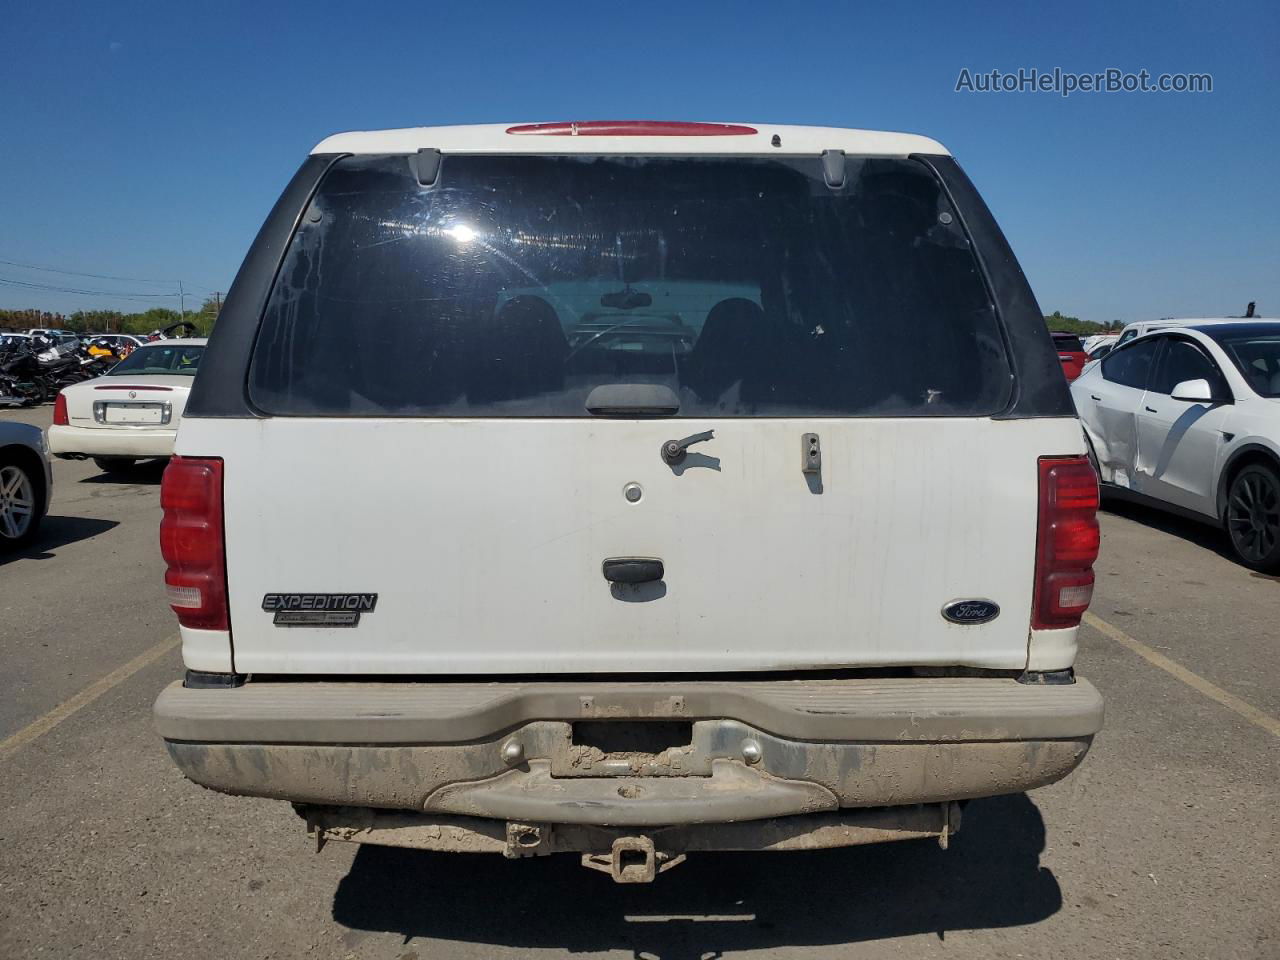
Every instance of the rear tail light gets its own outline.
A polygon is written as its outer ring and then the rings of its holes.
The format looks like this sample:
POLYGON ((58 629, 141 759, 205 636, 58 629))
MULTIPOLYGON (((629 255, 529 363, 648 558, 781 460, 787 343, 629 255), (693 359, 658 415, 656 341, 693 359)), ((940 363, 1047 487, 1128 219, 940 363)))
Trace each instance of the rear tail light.
POLYGON ((53 415, 53 425, 60 425, 65 426, 69 425, 69 419, 67 401, 64 393, 60 391, 56 397, 53 415))
POLYGON ((229 630, 227 598, 223 510, 223 461, 215 458, 193 458, 174 456, 164 473, 161 488, 162 520, 160 530, 161 551, 167 566, 165 580, 169 601, 182 626, 212 630, 229 630))
POLYGON ((1086 456, 1059 458, 1042 457, 1039 461, 1039 510, 1034 598, 1031 624, 1033 629, 1058 629, 1078 625, 1092 598, 1094 579, 1092 567, 1098 555, 1100 534, 1096 516, 1099 500, 1097 477, 1086 456))

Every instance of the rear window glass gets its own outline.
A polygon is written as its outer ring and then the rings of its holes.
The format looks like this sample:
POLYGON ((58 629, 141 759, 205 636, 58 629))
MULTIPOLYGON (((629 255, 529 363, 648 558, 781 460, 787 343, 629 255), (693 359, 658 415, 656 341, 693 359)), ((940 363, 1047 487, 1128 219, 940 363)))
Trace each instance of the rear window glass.
POLYGON ((1202 379, 1208 380, 1213 396, 1230 396, 1229 388, 1214 362, 1195 343, 1176 337, 1166 337, 1164 349, 1148 388, 1157 393, 1172 395, 1175 387, 1186 381, 1202 379))
POLYGON ((1083 352, 1084 348, 1082 343, 1078 336, 1071 334, 1054 333, 1052 335, 1056 349, 1062 352, 1083 352))
POLYGON ((204 349, 204 345, 156 346, 144 346, 136 349, 107 372, 107 376, 152 374, 175 375, 195 375, 204 349))
POLYGON ((1101 363, 1103 376, 1106 380, 1123 385, 1140 389, 1146 388, 1151 365, 1158 345, 1158 338, 1153 338, 1124 346, 1111 352, 1101 363))
POLYGON ((581 417, 591 389, 612 384, 661 384, 679 399, 679 417, 835 415, 981 416, 1004 409, 1012 381, 995 312, 957 216, 928 168, 906 159, 849 158, 842 189, 826 186, 820 159, 446 156, 435 186, 420 187, 405 156, 342 158, 327 174, 295 233, 265 310, 250 372, 250 397, 264 412, 284 415, 581 417))

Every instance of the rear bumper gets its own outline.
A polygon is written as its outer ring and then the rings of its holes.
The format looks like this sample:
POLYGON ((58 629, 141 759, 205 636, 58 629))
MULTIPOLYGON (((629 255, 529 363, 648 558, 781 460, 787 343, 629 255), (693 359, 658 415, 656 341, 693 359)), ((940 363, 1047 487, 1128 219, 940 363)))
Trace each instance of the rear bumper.
POLYGON ((285 799, 304 804, 393 809, 512 822, 620 827, 741 822, 858 808, 938 803, 1025 790, 1058 780, 1079 765, 1102 722, 1102 698, 1086 680, 1063 686, 1025 686, 1013 680, 968 678, 821 681, 601 683, 252 683, 232 689, 189 689, 174 683, 155 703, 156 725, 178 767, 195 782, 226 793, 285 799), (676 721, 686 724, 684 742, 657 753, 607 753, 575 742, 575 721, 676 721))
POLYGON ((122 426, 98 427, 54 426, 48 429, 48 441, 50 452, 57 456, 75 455, 132 457, 136 458, 169 457, 173 452, 176 428, 157 429, 122 426))

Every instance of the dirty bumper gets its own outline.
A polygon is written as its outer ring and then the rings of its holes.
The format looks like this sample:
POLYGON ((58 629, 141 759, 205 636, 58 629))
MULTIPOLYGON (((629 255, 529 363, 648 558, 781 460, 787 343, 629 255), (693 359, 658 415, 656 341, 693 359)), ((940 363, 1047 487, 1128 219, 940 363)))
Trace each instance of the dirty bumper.
POLYGON ((979 678, 642 684, 254 683, 231 689, 168 688, 156 703, 156 722, 174 760, 190 779, 216 790, 328 807, 378 808, 506 822, 630 828, 742 823, 863 808, 934 804, 1025 790, 1058 780, 1079 764, 1102 720, 1102 699, 1086 681, 1060 686, 1027 686, 1012 680, 979 678))

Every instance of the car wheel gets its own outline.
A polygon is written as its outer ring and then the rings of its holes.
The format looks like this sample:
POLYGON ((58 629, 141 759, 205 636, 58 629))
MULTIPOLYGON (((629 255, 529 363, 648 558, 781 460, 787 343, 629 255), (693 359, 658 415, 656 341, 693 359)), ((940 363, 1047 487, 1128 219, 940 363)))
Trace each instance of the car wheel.
POLYGON ((35 536, 42 519, 42 511, 37 496, 39 484, 26 463, 0 460, 0 546, 7 548, 17 548, 30 542, 35 536))
POLYGON ((1225 525, 1234 550, 1241 561, 1250 568, 1261 571, 1272 571, 1280 569, 1280 474, 1270 466, 1258 462, 1244 466, 1232 480, 1227 497, 1225 525))
POLYGON ((98 468, 107 473, 128 471, 134 466, 136 462, 135 458, 121 457, 94 457, 93 461, 98 468))

